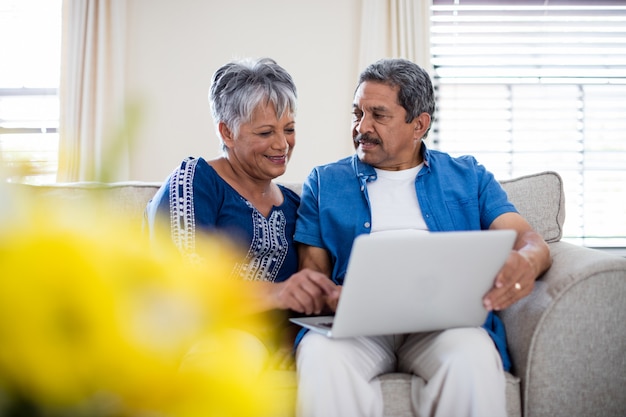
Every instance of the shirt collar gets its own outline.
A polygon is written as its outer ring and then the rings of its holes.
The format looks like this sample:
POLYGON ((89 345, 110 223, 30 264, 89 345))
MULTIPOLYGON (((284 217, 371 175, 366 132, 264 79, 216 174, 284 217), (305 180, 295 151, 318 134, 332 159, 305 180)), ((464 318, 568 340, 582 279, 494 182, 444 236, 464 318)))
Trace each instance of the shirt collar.
POLYGON ((424 165, 426 167, 430 167, 430 162, 429 164, 430 158, 430 152, 427 147, 425 142, 422 139, 421 149, 424 165))

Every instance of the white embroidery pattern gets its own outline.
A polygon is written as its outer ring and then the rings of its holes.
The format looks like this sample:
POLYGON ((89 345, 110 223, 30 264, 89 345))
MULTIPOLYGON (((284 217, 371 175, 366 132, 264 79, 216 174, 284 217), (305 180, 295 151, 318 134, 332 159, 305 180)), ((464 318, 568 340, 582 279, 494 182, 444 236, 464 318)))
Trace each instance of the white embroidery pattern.
POLYGON ((193 199, 193 179, 198 159, 186 158, 179 169, 176 169, 170 178, 170 190, 169 194, 171 230, 172 240, 182 253, 187 254, 192 254, 195 249, 195 217, 193 199))
POLYGON ((250 247, 243 262, 237 264, 234 272, 243 279, 254 281, 269 281, 274 282, 282 266, 287 255, 288 247, 288 243, 286 237, 286 219, 284 213, 280 210, 272 211, 268 220, 254 207, 246 200, 242 198, 245 202, 252 210, 253 236, 250 247))
MULTIPOLYGON (((275 281, 287 256, 288 248, 288 242, 286 236, 286 219, 282 210, 274 210, 267 219, 253 206, 242 197, 242 201, 251 209, 253 235, 249 249, 245 259, 235 265, 233 272, 233 276, 252 281, 275 281)), ((193 181, 195 170, 198 160, 193 158, 186 158, 182 163, 180 168, 175 170, 171 176, 169 182, 170 190, 169 194, 171 231, 171 237, 177 248, 186 256, 195 256, 195 219, 193 189, 193 181)))

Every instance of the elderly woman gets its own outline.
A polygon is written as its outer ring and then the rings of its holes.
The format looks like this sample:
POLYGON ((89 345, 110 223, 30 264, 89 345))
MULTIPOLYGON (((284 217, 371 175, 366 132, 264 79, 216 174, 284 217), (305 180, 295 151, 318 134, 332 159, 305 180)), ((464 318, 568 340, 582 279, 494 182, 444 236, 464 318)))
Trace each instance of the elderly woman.
MULTIPOLYGON (((146 208, 151 235, 157 232, 157 223, 167 224, 173 242, 183 253, 194 255, 196 232, 217 232, 225 234, 241 246, 245 255, 234 267, 235 274, 249 282, 255 296, 253 309, 258 312, 281 310, 291 310, 307 314, 320 312, 326 304, 338 296, 335 286, 325 275, 309 270, 297 272, 298 261, 293 239, 299 196, 273 180, 285 172, 295 144, 295 120, 297 91, 291 76, 273 60, 267 59, 234 61, 219 68, 213 75, 209 98, 217 134, 221 141, 223 154, 213 159, 187 157, 172 173, 146 208)), ((267 340, 261 340, 270 353, 279 348, 267 340)))

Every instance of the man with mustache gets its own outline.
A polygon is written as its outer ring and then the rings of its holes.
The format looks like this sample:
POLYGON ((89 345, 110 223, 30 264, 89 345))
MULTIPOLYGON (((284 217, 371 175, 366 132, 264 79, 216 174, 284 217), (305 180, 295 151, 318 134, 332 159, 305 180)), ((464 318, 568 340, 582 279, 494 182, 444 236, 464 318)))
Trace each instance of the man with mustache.
MULTIPOLYGON (((484 306, 491 312, 483 327, 452 329, 424 333, 333 339, 311 332, 304 334, 298 346, 296 359, 298 372, 298 416, 383 416, 382 392, 375 378, 380 374, 397 371, 414 374, 411 398, 414 412, 418 416, 506 416, 504 371, 510 367, 503 326, 494 312, 505 308, 532 292, 534 282, 551 264, 548 246, 516 210, 493 175, 470 156, 455 158, 442 152, 429 150, 424 143, 435 111, 434 91, 428 74, 413 62, 400 59, 385 59, 371 65, 360 74, 353 104, 352 133, 356 151, 353 156, 314 169, 305 182, 296 227, 295 239, 299 244, 300 268, 307 268, 327 274, 339 287, 343 282, 353 241, 356 235, 394 229, 414 229, 432 231, 496 229, 514 229, 519 234, 508 259, 496 277, 492 289, 484 296, 484 306)), ((327 303, 332 311, 336 306, 336 297, 328 298, 327 303)))

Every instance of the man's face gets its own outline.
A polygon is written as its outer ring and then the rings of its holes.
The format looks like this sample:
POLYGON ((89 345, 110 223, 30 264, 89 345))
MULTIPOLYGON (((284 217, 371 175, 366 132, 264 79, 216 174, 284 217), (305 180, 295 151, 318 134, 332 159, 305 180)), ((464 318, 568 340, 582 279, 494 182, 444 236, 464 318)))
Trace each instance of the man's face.
POLYGON ((407 124, 406 119, 406 111, 398 102, 398 87, 393 87, 377 82, 364 82, 356 89, 353 105, 352 133, 357 155, 360 160, 377 168, 387 170, 400 170, 407 169, 417 166, 422 160, 420 151, 421 139, 425 132, 422 121, 416 118, 407 124))

